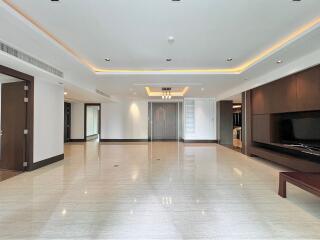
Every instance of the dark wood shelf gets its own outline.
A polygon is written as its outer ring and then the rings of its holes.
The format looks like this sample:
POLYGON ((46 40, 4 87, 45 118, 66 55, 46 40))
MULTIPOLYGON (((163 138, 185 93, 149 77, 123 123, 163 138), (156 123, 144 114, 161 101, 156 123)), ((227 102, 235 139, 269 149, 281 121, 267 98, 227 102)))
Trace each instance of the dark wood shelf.
POLYGON ((250 146, 250 154, 268 160, 295 170, 303 172, 320 172, 320 161, 319 163, 303 158, 298 157, 268 149, 263 147, 254 146, 250 146))

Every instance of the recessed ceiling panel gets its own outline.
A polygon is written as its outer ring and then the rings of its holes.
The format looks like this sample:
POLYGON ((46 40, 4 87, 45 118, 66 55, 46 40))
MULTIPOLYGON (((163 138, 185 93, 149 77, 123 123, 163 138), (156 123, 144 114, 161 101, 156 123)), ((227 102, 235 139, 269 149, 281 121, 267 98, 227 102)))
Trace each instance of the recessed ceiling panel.
POLYGON ((206 69, 210 68, 221 69, 235 68, 255 57, 306 24, 312 21, 320 16, 320 0, 301 1, 297 2, 288 0, 254 0, 187 0, 178 2, 159 0, 97 0, 89 2, 84 0, 71 0, 55 2, 47 1, 35 1, 7 0, 15 5, 50 33, 73 50, 81 57, 98 69, 109 69, 124 70, 128 69, 141 70, 199 69, 206 69), (174 41, 168 41, 168 37, 174 37, 174 41), (230 57, 233 61, 225 61, 230 57), (110 57, 110 61, 104 60, 110 57))

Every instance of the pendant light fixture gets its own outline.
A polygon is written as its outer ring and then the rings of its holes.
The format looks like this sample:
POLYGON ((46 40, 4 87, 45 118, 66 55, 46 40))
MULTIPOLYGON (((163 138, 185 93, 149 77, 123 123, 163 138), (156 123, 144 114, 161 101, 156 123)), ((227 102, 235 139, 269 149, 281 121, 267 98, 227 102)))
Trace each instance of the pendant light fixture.
POLYGON ((162 99, 165 100, 170 100, 172 98, 171 93, 171 88, 165 87, 163 88, 162 89, 162 99))

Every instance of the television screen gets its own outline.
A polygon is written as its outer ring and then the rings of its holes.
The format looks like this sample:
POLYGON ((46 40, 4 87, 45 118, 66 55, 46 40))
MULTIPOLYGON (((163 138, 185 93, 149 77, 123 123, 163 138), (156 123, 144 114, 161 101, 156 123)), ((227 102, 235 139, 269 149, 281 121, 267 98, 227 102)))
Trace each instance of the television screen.
POLYGON ((284 142, 306 143, 314 144, 318 145, 320 142, 320 117, 307 117, 303 118, 295 118, 285 119, 281 121, 280 122, 280 139, 284 142))

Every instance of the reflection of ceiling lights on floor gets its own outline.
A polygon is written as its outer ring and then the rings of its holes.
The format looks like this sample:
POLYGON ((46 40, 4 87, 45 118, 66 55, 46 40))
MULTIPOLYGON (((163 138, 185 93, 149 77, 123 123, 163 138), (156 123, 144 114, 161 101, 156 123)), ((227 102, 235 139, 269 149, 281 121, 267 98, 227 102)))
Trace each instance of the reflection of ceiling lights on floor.
POLYGON ((165 100, 171 99, 172 95, 171 97, 171 88, 162 88, 162 99, 167 99, 165 100))

